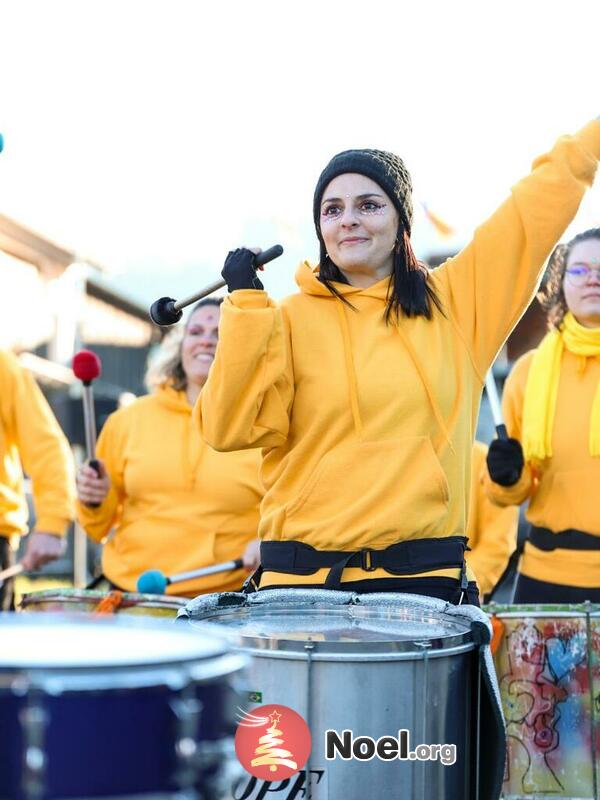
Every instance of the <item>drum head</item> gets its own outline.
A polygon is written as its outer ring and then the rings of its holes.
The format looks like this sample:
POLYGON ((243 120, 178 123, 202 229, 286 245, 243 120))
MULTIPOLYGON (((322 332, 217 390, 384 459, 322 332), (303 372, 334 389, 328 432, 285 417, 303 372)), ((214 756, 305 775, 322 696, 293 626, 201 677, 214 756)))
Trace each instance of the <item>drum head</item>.
POLYGON ((77 671, 90 669, 115 670, 134 667, 147 667, 208 661, 223 655, 229 649, 227 643, 217 637, 193 637, 185 626, 156 620, 93 617, 84 615, 68 616, 46 614, 42 615, 7 614, 0 614, 0 670, 70 670, 77 671))
POLYGON ((319 642, 318 652, 364 651, 369 652, 387 650, 397 652, 418 650, 426 646, 429 651, 444 650, 472 642, 469 622, 439 612, 413 606, 391 605, 388 596, 385 604, 354 604, 340 605, 318 604, 308 606, 283 603, 252 605, 236 608, 210 609, 201 615, 195 615, 191 624, 195 627, 206 627, 207 631, 220 632, 242 647, 258 650, 302 650, 307 642, 319 642))
MULTIPOLYGON (((63 611, 67 613, 79 610, 91 611, 103 600, 108 596, 108 592, 96 590, 75 589, 66 587, 64 588, 43 590, 24 594, 21 601, 21 609, 26 610, 63 611)), ((127 592, 122 592, 122 602, 116 611, 125 611, 138 608, 142 610, 147 609, 163 609, 171 612, 175 615, 178 609, 187 603, 190 599, 169 595, 156 595, 127 592)))

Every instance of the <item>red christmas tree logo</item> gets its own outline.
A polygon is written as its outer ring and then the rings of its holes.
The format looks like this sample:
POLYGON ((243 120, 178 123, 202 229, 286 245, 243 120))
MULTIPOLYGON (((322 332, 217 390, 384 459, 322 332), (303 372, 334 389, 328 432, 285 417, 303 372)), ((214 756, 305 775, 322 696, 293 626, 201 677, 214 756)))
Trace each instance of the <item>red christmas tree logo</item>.
POLYGON ((292 776, 304 767, 308 759, 312 743, 309 729, 303 718, 290 707, 278 705, 265 705, 251 711, 242 712, 235 738, 235 747, 238 758, 243 767, 253 776, 265 781, 283 780, 292 776))

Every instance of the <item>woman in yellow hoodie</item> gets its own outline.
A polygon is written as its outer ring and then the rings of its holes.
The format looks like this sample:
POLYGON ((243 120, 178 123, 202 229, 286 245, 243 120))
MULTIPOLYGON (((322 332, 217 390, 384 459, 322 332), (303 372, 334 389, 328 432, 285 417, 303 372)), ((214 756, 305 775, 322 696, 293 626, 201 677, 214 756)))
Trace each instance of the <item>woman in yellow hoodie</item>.
MULTIPOLYGON (((23 469, 31 479, 37 524, 27 537, 27 546, 21 562, 25 570, 35 570, 60 557, 65 550, 65 535, 74 515, 74 463, 67 440, 35 380, 11 353, 0 351, 0 571, 14 565, 20 537, 28 532, 28 508, 23 483, 23 469)), ((0 612, 14 608, 14 578, 0 583, 0 612)))
POLYGON ((486 486, 490 498, 500 505, 519 504, 529 499, 527 515, 531 528, 520 563, 514 601, 520 603, 600 601, 600 359, 600 227, 583 232, 555 250, 549 265, 549 278, 541 298, 547 310, 550 330, 537 349, 527 353, 517 361, 505 385, 503 404, 506 425, 511 439, 492 442, 488 456, 489 477, 486 486))
POLYGON ((400 157, 377 150, 349 150, 334 157, 319 178, 314 197, 314 218, 321 249, 319 267, 303 263, 295 275, 301 291, 277 305, 267 296, 253 268, 253 253, 244 248, 228 254, 223 273, 230 292, 222 307, 218 355, 193 414, 205 440, 218 451, 263 447, 262 480, 266 491, 261 508, 261 573, 253 578, 260 588, 304 585, 360 591, 403 590, 478 604, 478 588, 466 571, 464 557, 472 445, 484 375, 535 292, 542 266, 593 181, 600 152, 600 121, 593 121, 576 135, 560 138, 554 148, 535 162, 532 173, 513 188, 512 193, 460 254, 432 272, 417 262, 410 245, 412 210, 410 177, 400 157))
MULTIPOLYGON (((189 317, 177 355, 165 368, 162 382, 153 394, 141 398, 112 414, 106 422, 98 439, 97 454, 101 469, 100 477, 88 466, 82 467, 78 475, 78 514, 82 525, 93 540, 103 541, 114 527, 114 535, 106 541, 102 556, 103 573, 116 588, 135 592, 138 575, 149 569, 160 569, 166 576, 242 557, 248 570, 258 564, 257 532, 261 492, 258 480, 259 455, 252 452, 218 453, 206 446, 191 424, 191 412, 212 363, 217 342, 220 300, 208 299, 199 303, 189 317)), ((194 596, 202 592, 240 589, 245 577, 243 569, 168 586, 168 593, 184 596, 194 596)))

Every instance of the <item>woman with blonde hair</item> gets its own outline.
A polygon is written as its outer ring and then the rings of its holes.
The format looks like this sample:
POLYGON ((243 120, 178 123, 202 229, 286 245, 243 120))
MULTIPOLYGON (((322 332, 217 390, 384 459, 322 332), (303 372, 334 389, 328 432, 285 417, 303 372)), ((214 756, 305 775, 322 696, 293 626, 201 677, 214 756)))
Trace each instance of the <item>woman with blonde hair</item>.
MULTIPOLYGON (((209 298, 198 303, 190 314, 179 342, 171 341, 147 376, 153 392, 116 411, 107 419, 97 442, 100 476, 87 464, 78 473, 78 520, 92 539, 105 542, 102 559, 103 574, 114 587, 134 592, 138 575, 149 569, 160 569, 166 576, 242 557, 247 570, 258 566, 257 530, 261 495, 258 476, 259 456, 251 451, 222 454, 209 448, 194 429, 191 419, 192 408, 206 380, 215 355, 221 299, 209 298)), ((171 585, 167 593, 191 597, 204 592, 240 589, 245 576, 244 569, 171 585)))

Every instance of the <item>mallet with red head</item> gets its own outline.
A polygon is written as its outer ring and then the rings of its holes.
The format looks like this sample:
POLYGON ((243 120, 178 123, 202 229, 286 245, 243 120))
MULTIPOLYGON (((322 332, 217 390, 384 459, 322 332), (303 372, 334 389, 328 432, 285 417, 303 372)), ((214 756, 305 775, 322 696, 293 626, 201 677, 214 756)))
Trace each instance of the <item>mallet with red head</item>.
POLYGON ((82 381, 83 389, 83 405, 86 448, 86 455, 88 463, 100 477, 100 465, 95 457, 96 429, 92 382, 101 375, 101 363, 99 357, 90 350, 80 350, 73 358, 72 366, 75 377, 82 381))

